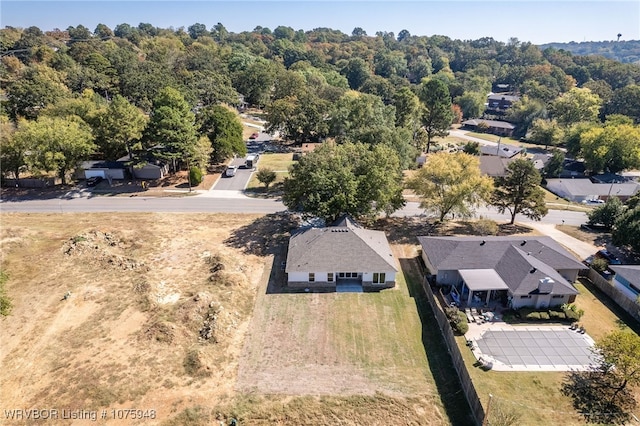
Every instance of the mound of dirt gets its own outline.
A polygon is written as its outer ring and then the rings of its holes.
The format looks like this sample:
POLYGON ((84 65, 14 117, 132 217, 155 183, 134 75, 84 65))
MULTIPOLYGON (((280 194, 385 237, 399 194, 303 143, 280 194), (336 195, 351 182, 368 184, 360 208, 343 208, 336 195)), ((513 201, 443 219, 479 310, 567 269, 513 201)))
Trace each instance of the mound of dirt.
POLYGON ((116 233, 93 230, 85 233, 74 236, 64 243, 62 249, 65 255, 73 257, 89 258, 100 263, 102 266, 115 268, 121 270, 135 270, 145 267, 144 262, 139 262, 132 258, 125 255, 128 247, 116 233))

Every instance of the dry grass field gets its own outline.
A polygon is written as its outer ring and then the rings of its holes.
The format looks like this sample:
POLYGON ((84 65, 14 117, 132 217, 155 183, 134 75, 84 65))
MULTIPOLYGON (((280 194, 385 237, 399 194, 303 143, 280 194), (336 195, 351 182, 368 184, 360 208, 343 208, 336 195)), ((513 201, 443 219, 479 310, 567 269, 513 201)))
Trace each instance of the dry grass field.
MULTIPOLYGON (((409 292, 409 279, 400 276, 398 288, 377 294, 266 294, 272 265, 278 265, 290 225, 287 220, 270 215, 140 214, 2 214, 0 231, 1 269, 8 274, 7 292, 14 305, 12 315, 0 319, 1 409, 32 407, 77 410, 128 408, 155 410, 158 418, 114 423, 123 424, 209 425, 235 417, 243 424, 445 425, 458 423, 460 396, 448 368, 437 330, 425 322, 422 302, 409 292)), ((412 247, 394 246, 401 263, 416 255, 412 247)), ((72 424, 71 420, 58 420, 56 424, 72 424)))

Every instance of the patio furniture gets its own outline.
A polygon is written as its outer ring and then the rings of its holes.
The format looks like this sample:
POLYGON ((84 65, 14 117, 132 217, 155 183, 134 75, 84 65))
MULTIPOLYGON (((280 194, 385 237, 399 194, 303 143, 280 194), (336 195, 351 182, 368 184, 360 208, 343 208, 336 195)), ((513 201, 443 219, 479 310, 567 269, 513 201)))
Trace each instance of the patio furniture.
POLYGON ((484 319, 488 322, 492 322, 493 321, 495 317, 494 313, 489 311, 483 314, 484 319))
POLYGON ((469 323, 475 322, 475 318, 472 316, 471 311, 469 308, 465 308, 465 312, 467 319, 469 323))

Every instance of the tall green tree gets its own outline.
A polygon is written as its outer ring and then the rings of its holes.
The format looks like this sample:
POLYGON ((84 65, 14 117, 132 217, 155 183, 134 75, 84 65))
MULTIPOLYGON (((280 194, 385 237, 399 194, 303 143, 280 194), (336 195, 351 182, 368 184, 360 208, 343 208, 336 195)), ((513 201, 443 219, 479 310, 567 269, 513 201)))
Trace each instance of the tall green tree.
POLYGON ((70 92, 62 81, 62 76, 54 70, 46 66, 30 66, 25 69, 20 78, 12 82, 7 85, 7 105, 6 107, 12 119, 16 121, 18 117, 23 117, 29 119, 35 119, 43 108, 53 104, 63 97, 69 96, 70 92))
POLYGON ((562 171, 565 158, 564 152, 558 149, 553 149, 551 157, 547 163, 544 167, 543 172, 543 176, 546 178, 554 178, 559 176, 562 171))
POLYGON ((569 92, 565 93, 552 102, 551 107, 551 115, 556 118, 559 124, 566 127, 576 123, 584 121, 588 122, 593 121, 597 121, 602 101, 597 94, 593 94, 588 88, 572 88, 569 92))
POLYGON ((490 177, 481 175, 478 158, 464 153, 437 153, 429 155, 427 163, 407 182, 407 187, 415 192, 421 199, 421 207, 427 211, 435 213, 440 221, 444 220, 448 214, 470 217, 473 213, 474 208, 489 201, 493 190, 493 183, 490 177))
POLYGON ((434 78, 420 86, 418 95, 423 106, 422 119, 422 123, 427 135, 427 143, 426 152, 429 153, 431 143, 434 137, 443 137, 448 135, 448 131, 453 121, 454 115, 451 106, 452 104, 450 95, 446 84, 439 80, 434 78))
MULTIPOLYGON (((14 124, 7 122, 0 123, 0 162, 2 165, 3 173, 10 172, 13 174, 13 178, 18 179, 20 174, 27 167, 27 155, 30 150, 30 140, 23 137, 14 138, 15 129, 14 124)), ((24 123, 23 119, 20 123, 24 123)))
POLYGON ((207 136, 213 149, 212 160, 215 163, 219 163, 227 159, 235 154, 242 156, 246 154, 247 150, 243 138, 243 127, 237 115, 232 111, 220 105, 216 105, 201 110, 198 115, 199 132, 203 135, 207 136))
POLYGON ((544 191, 540 188, 541 178, 539 173, 535 168, 532 162, 527 159, 521 158, 510 163, 507 168, 506 176, 498 178, 496 182, 496 186, 490 203, 496 207, 501 214, 508 210, 511 216, 510 224, 514 224, 515 220, 517 214, 522 214, 531 219, 539 220, 547 214, 548 210, 545 204, 544 195, 544 191))
POLYGON ((603 225, 609 230, 613 227, 617 219, 625 212, 625 208, 619 198, 615 197, 609 197, 605 204, 590 211, 587 215, 589 219, 587 224, 594 225, 603 225))
POLYGON ((640 254, 640 205, 633 208, 630 208, 618 217, 615 224, 612 234, 613 243, 620 246, 630 246, 636 253, 640 254))
POLYGON ((171 162, 173 172, 177 170, 177 160, 188 160, 193 156, 197 139, 195 123, 195 117, 189 105, 179 91, 170 87, 165 87, 154 100, 149 122, 143 134, 143 139, 146 145, 154 150, 157 156, 171 162))
POLYGON ((46 172, 55 171, 65 185, 68 173, 75 168, 80 161, 86 159, 94 152, 96 147, 93 141, 93 136, 88 125, 77 117, 61 118, 43 116, 36 121, 22 122, 14 136, 21 143, 30 146, 29 161, 32 168, 46 172))
POLYGON ((584 414, 586 420, 591 423, 610 424, 626 424, 631 418, 630 414, 637 404, 632 389, 640 386, 640 337, 632 331, 622 331, 618 330, 606 335, 597 342, 594 349, 599 358, 590 370, 570 373, 563 384, 562 389, 563 393, 573 398, 575 407, 584 414))
POLYGON ((139 144, 139 142, 147 123, 147 118, 138 108, 131 104, 122 96, 116 95, 107 108, 96 114, 93 121, 94 125, 94 133, 96 136, 96 142, 100 150, 104 155, 106 159, 115 160, 127 153, 132 160, 134 148, 141 148, 135 144, 139 144))
POLYGON ((563 132, 555 119, 553 120, 535 119, 529 129, 530 133, 528 139, 535 143, 542 144, 545 146, 545 150, 548 149, 549 145, 554 146, 558 144, 563 139, 563 132))
POLYGON ((372 218, 383 212, 390 214, 405 204, 402 195, 402 175, 396 154, 386 145, 377 145, 371 148, 363 144, 346 143, 339 145, 325 144, 303 157, 290 168, 290 175, 285 179, 283 202, 290 210, 299 211, 322 218, 329 224, 345 213, 357 218, 367 217, 372 218))
POLYGON ((585 160, 585 167, 593 172, 608 171, 614 173, 624 170, 636 168, 640 168, 640 126, 636 126, 625 124, 606 123, 603 127, 596 127, 584 132, 580 135, 580 151, 582 156, 585 160))

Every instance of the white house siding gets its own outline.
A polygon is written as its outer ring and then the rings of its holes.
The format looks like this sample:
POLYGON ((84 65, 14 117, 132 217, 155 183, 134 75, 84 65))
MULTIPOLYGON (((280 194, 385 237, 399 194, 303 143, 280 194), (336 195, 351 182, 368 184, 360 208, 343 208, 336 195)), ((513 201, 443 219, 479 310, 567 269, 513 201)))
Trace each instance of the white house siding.
POLYGON ((531 307, 537 309, 542 309, 554 307, 559 306, 565 303, 568 303, 570 296, 564 294, 562 298, 555 298, 550 294, 548 295, 533 295, 529 298, 521 298, 519 295, 512 298, 511 304, 513 309, 518 309, 524 307, 531 307))
POLYGON ((615 275, 613 280, 613 284, 615 288, 619 290, 628 298, 632 301, 636 301, 639 296, 639 295, 618 280, 618 275, 615 275))
POLYGON ((440 272, 439 270, 436 278, 437 284, 442 285, 457 285, 462 279, 458 271, 454 270, 444 270, 440 272))
POLYGON ((565 269, 561 269, 556 271, 570 283, 572 283, 576 281, 578 277, 579 271, 580 270, 575 269, 571 269, 567 270, 565 269))
POLYGON ((288 282, 308 282, 308 273, 300 272, 292 272, 288 273, 288 282))
POLYGON ((423 250, 421 255, 424 263, 430 274, 432 274, 436 273, 436 269, 429 261, 424 251, 423 250))

